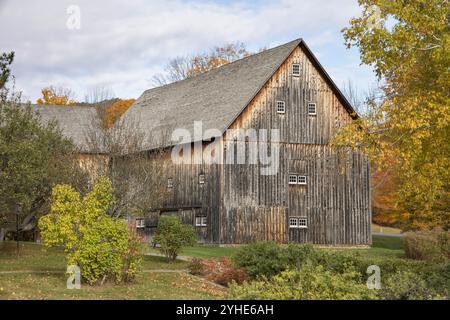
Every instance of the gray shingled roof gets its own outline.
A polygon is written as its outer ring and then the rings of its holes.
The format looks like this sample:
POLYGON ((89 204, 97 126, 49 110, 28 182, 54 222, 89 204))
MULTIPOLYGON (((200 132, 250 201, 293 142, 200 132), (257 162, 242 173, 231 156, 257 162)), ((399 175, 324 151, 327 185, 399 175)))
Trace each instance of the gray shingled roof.
POLYGON ((138 123, 142 132, 148 132, 149 140, 145 148, 151 149, 160 144, 159 136, 177 128, 187 129, 193 138, 193 127, 194 121, 202 121, 204 131, 210 129, 217 129, 224 132, 232 122, 242 111, 292 52, 301 43, 300 39, 286 44, 245 58, 197 76, 170 84, 145 91, 130 109, 124 114, 124 122, 129 118, 138 123))
MULTIPOLYGON (((358 117, 350 104, 331 79, 307 46, 302 40, 298 39, 278 47, 270 49, 234 62, 197 76, 170 84, 145 91, 122 118, 121 123, 138 129, 147 136, 147 141, 143 149, 149 150, 162 145, 167 146, 172 144, 167 138, 162 141, 162 135, 170 134, 176 128, 186 129, 191 133, 191 142, 196 140, 193 134, 194 121, 202 121, 203 132, 209 129, 216 129, 223 133, 240 114, 297 46, 301 46, 316 67, 323 75, 341 102, 353 117, 358 117)), ((72 107, 36 105, 32 106, 41 114, 43 120, 56 119, 64 135, 72 139, 82 152, 94 152, 99 150, 90 150, 86 142, 87 131, 92 130, 92 119, 97 116, 95 108, 88 106, 78 106, 72 107)), ((213 134, 203 139, 207 139, 217 135, 213 134)))
POLYGON ((58 126, 61 130, 64 136, 71 139, 80 150, 87 153, 91 151, 87 145, 86 140, 86 135, 90 127, 92 127, 92 121, 97 116, 96 109, 91 106, 62 106, 40 105, 35 105, 31 105, 32 110, 36 111, 40 114, 43 124, 53 120, 57 121, 58 126))

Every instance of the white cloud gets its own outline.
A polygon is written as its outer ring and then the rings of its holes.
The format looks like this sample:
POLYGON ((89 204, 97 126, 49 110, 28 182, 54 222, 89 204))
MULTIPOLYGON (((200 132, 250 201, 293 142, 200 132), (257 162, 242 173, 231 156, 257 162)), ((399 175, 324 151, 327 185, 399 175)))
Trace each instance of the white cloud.
MULTIPOLYGON (((91 86, 109 85, 119 97, 136 97, 151 86, 151 79, 171 57, 197 52, 225 42, 243 40, 253 51, 264 46, 273 46, 302 36, 318 55, 331 54, 336 50, 345 52, 339 30, 346 25, 351 16, 358 14, 359 10, 355 0, 302 0, 259 1, 250 3, 245 1, 157 0, 150 1, 138 0, 119 1, 55 0, 28 1, 18 0, 0 0, 0 27, 2 34, 0 41, 0 51, 13 50, 17 52, 13 71, 16 76, 18 87, 23 89, 26 96, 33 100, 37 98, 42 87, 50 85, 67 86, 79 93, 80 99, 91 86), (67 15, 66 8, 73 3, 81 8, 81 30, 68 30, 66 26, 67 15)), ((339 70, 339 61, 331 60, 331 67, 339 70)))

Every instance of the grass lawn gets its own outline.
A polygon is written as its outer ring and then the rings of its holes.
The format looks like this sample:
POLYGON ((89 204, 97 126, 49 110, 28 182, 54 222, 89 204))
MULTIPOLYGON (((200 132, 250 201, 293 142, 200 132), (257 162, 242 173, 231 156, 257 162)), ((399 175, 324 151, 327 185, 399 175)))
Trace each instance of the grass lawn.
MULTIPOLYGON (((0 244, 0 299, 220 299, 226 297, 226 290, 217 287, 202 279, 190 276, 183 271, 187 268, 188 262, 178 260, 173 263, 168 263, 164 257, 152 256, 144 256, 143 271, 138 276, 135 282, 128 284, 115 285, 110 283, 93 287, 82 284, 81 290, 66 290, 65 259, 61 249, 46 249, 39 244, 27 243, 20 243, 20 259, 16 258, 15 243, 0 244)), ((373 247, 366 249, 324 249, 328 250, 340 250, 344 252, 358 251, 361 255, 375 258, 394 257, 402 258, 404 254, 402 247, 403 238, 373 236, 373 247)), ((181 255, 203 258, 216 258, 222 256, 230 256, 241 247, 223 247, 208 245, 185 248, 181 255)), ((151 248, 150 252, 156 253, 156 250, 151 248)))
MULTIPOLYGON (((352 249, 338 248, 340 249, 329 249, 332 250, 338 250, 350 252, 355 251, 361 253, 361 255, 374 256, 396 256, 400 257, 404 255, 403 246, 403 239, 399 237, 377 236, 372 236, 373 243, 371 248, 352 249)), ((180 255, 184 256, 208 259, 212 259, 224 256, 231 257, 241 246, 231 247, 223 247, 211 245, 198 245, 196 246, 184 248, 180 255)), ((160 253, 157 249, 149 248, 147 252, 159 254, 160 253)))
MULTIPOLYGON (((202 258, 206 259, 223 257, 224 256, 229 257, 238 250, 239 247, 222 247, 215 245, 196 245, 198 246, 188 247, 184 248, 180 254, 181 256, 194 257, 202 258)), ((160 254, 160 251, 152 247, 149 247, 148 252, 151 253, 160 254)))
POLYGON ((82 284, 81 290, 67 290, 66 285, 67 278, 64 272, 66 268, 63 252, 57 249, 46 250, 40 245, 28 243, 21 243, 20 258, 16 258, 15 243, 5 243, 0 250, 0 299, 219 299, 224 297, 225 291, 199 278, 191 277, 182 271, 187 267, 187 262, 179 261, 172 263, 167 263, 166 259, 161 257, 144 256, 143 271, 139 274, 135 282, 128 284, 115 285, 107 283, 102 286, 93 287, 82 284), (163 273, 159 270, 169 270, 163 273))

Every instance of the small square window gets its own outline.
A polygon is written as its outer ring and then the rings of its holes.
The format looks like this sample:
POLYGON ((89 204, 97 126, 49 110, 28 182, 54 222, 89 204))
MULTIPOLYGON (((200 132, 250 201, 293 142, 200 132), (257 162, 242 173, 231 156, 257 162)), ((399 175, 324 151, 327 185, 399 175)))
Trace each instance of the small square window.
POLYGON ((300 64, 293 64, 292 67, 292 75, 294 76, 298 76, 296 77, 300 76, 300 64))
POLYGON ((298 181, 297 183, 301 185, 306 185, 307 183, 307 177, 305 176, 299 175, 298 177, 298 181))
POLYGON ((173 188, 173 178, 168 178, 167 183, 167 187, 169 188, 173 188))
POLYGON ((143 218, 137 218, 136 221, 136 228, 145 228, 145 219, 143 218))
POLYGON ((199 217, 195 217, 195 225, 198 227, 203 227, 207 226, 207 217, 205 216, 197 216, 199 217))
POLYGON ((308 103, 308 114, 310 115, 314 115, 318 114, 316 112, 316 103, 308 103))
POLYGON ((296 218, 290 218, 289 221, 289 227, 293 228, 297 228, 298 226, 298 219, 296 218))
POLYGON ((201 184, 201 185, 205 184, 205 176, 204 174, 200 174, 199 177, 199 184, 201 184))
POLYGON ((277 113, 282 114, 286 113, 285 112, 285 101, 277 101, 277 113))
POLYGON ((307 218, 298 218, 298 228, 307 228, 307 218))
POLYGON ((289 181, 288 179, 289 184, 297 184, 297 175, 291 175, 293 174, 289 175, 289 181))

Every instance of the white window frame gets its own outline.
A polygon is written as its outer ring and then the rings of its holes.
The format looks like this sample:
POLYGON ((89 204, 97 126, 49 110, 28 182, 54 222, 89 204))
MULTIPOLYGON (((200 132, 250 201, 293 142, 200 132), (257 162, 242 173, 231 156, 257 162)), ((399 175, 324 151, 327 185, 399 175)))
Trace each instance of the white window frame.
POLYGON ((317 104, 312 102, 311 102, 309 103, 308 104, 308 115, 313 116, 317 115, 317 104), (314 111, 312 113, 311 111, 311 107, 314 107, 314 111))
POLYGON ((280 114, 285 114, 286 110, 286 105, 285 101, 280 100, 276 102, 277 109, 277 113, 280 114))
POLYGON ((298 183, 298 176, 295 174, 289 174, 288 179, 288 184, 290 185, 294 185, 298 183), (295 182, 294 180, 295 178, 295 182))
POLYGON ((301 73, 301 67, 300 63, 296 63, 292 64, 292 75, 295 77, 299 77, 301 73), (298 67, 298 73, 295 72, 297 67, 298 67))
POLYGON ((294 217, 290 217, 289 220, 289 228, 297 228, 298 226, 298 219, 294 217))
POLYGON ((302 185, 307 185, 307 176, 305 175, 298 175, 297 180, 297 184, 302 185))
POLYGON ((304 229, 308 228, 308 219, 305 217, 289 217, 289 228, 304 229))
POLYGON ((298 220, 297 224, 298 224, 297 228, 301 228, 305 229, 308 228, 308 219, 305 217, 299 217, 298 220))
POLYGON ((174 185, 173 178, 168 178, 167 183, 167 187, 170 189, 172 189, 174 185))
POLYGON ((196 216, 195 219, 195 226, 198 227, 206 227, 207 225, 207 216, 196 216))
POLYGON ((205 174, 199 174, 199 180, 198 180, 200 185, 204 185, 205 183, 205 174))
POLYGON ((145 228, 145 218, 136 218, 136 228, 145 228))

